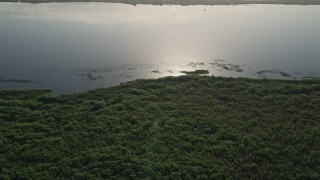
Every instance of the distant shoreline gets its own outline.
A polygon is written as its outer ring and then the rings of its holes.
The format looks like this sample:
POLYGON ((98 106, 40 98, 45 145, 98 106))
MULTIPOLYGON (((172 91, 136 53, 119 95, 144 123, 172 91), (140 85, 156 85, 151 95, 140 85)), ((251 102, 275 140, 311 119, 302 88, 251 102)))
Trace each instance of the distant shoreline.
POLYGON ((156 5, 185 5, 183 6, 190 5, 236 5, 257 4, 272 4, 293 5, 320 5, 320 0, 308 0, 304 1, 300 0, 88 0, 34 0, 0 0, 0 2, 11 2, 32 3, 40 3, 61 2, 98 2, 115 3, 119 3, 135 5, 141 4, 156 5))

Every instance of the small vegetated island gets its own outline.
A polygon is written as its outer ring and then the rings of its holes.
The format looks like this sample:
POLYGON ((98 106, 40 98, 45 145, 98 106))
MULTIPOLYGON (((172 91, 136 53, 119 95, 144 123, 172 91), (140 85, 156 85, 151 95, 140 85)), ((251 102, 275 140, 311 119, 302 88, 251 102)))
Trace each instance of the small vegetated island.
POLYGON ((138 80, 110 88, 93 90, 86 93, 70 95, 54 95, 46 90, 27 90, 23 91, 7 90, 0 91, 0 179, 171 179, 320 179, 320 81, 314 79, 299 81, 213 77, 207 76, 187 75, 179 77, 168 77, 155 80, 138 80))
POLYGON ((0 83, 31 83, 32 81, 31 80, 19 79, 10 79, 0 78, 0 83))
POLYGON ((194 75, 209 74, 209 71, 207 70, 196 70, 192 71, 179 71, 184 74, 194 75))

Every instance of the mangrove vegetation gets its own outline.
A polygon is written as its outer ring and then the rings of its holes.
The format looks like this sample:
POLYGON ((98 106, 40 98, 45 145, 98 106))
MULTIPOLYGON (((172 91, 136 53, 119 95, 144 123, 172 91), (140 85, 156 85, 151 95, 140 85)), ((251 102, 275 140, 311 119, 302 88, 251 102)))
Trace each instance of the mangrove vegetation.
POLYGON ((72 95, 55 95, 46 90, 0 90, 0 179, 320 179, 320 81, 313 79, 298 81, 217 77, 190 75, 178 77, 167 77, 154 80, 138 80, 105 89, 99 89, 72 95))

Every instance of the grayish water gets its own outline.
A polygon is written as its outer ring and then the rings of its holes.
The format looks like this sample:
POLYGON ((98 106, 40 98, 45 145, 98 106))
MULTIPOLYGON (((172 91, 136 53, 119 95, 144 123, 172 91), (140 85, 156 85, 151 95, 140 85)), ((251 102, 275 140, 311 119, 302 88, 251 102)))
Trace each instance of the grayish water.
POLYGON ((38 4, 16 3, 0 3, 0 79, 31 79, 33 83, 0 83, 0 89, 25 88, 48 88, 57 93, 70 93, 86 91, 93 88, 113 86, 123 82, 144 78, 156 78, 164 76, 178 76, 182 70, 208 69, 211 74, 218 76, 287 78, 292 79, 307 76, 320 76, 320 6, 253 5, 242 6, 162 6, 142 5, 134 6, 122 4, 98 3, 56 3, 38 4), (272 70, 272 72, 262 74, 256 73, 261 70, 272 70), (290 77, 284 76, 280 72, 288 73, 290 77))

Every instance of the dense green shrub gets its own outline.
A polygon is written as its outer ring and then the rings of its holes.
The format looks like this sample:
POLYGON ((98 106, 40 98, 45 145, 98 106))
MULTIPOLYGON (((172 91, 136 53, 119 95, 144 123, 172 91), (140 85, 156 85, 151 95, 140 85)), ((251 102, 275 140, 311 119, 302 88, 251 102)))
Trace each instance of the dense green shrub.
POLYGON ((139 80, 106 89, 99 89, 80 94, 55 96, 44 90, 14 91, 10 90, 0 91, 0 179, 320 179, 320 173, 320 91, 320 82, 315 80, 297 81, 286 81, 280 80, 212 77, 190 76, 160 78, 156 80, 139 80))

